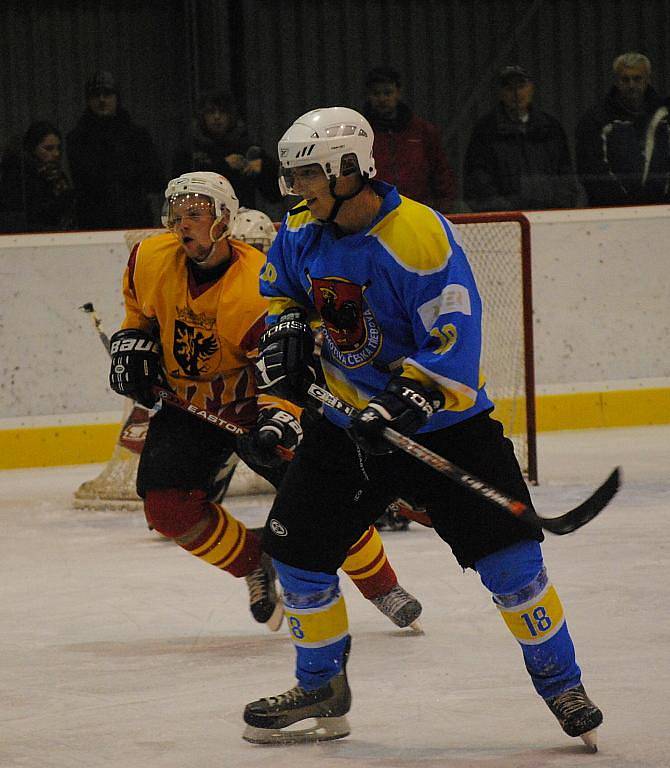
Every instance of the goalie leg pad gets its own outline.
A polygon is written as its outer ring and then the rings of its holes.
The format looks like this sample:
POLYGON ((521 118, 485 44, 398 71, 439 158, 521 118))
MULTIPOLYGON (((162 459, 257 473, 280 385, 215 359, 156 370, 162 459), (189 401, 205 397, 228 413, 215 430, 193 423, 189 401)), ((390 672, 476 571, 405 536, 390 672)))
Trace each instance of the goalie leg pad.
POLYGON ((475 565, 483 584, 493 593, 493 601, 511 632, 520 644, 526 666, 536 691, 544 698, 548 698, 580 684, 581 671, 576 661, 574 647, 565 619, 563 608, 555 588, 549 580, 543 562, 540 544, 534 541, 526 540, 479 560, 475 565))
POLYGON ((339 580, 336 574, 308 571, 290 566, 275 560, 274 564, 283 588, 285 611, 291 638, 296 648, 296 677, 301 688, 308 691, 320 688, 341 671, 345 662, 345 652, 349 644, 348 621, 345 603, 339 589, 339 580))

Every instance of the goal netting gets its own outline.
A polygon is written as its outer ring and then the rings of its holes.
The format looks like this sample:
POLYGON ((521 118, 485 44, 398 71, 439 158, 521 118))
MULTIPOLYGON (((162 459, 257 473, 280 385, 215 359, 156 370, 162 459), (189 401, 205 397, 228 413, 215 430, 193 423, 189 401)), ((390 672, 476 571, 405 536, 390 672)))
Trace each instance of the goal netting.
MULTIPOLYGON (((483 330, 482 372, 487 382, 487 390, 497 405, 493 415, 503 423, 507 435, 513 441, 516 453, 525 474, 532 483, 537 481, 535 426, 530 247, 529 225, 525 216, 517 213, 463 214, 449 216, 450 221, 455 224, 472 265, 484 305, 483 330)), ((129 403, 117 443, 111 458, 97 477, 82 484, 75 494, 75 507, 112 508, 141 508, 141 501, 135 491, 135 479, 148 416, 146 410, 129 403)), ((228 491, 229 495, 273 493, 271 485, 239 462, 228 491)), ((132 247, 132 238, 128 237, 128 247, 132 247)))

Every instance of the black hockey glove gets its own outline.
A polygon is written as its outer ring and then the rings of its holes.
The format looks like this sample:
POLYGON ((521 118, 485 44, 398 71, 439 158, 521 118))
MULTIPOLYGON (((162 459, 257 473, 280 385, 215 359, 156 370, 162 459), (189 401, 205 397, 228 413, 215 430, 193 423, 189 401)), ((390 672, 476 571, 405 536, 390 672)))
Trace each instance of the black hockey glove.
POLYGON ((158 399, 151 391, 152 384, 161 383, 162 377, 160 344, 148 333, 139 329, 124 329, 113 334, 110 341, 111 366, 109 380, 110 388, 117 393, 133 399, 150 409, 158 399))
POLYGON ((254 464, 266 467, 273 468, 280 466, 282 462, 293 458, 292 453, 302 440, 303 430, 298 420, 291 414, 278 408, 268 408, 261 411, 255 428, 247 434, 238 437, 236 451, 242 460, 253 468, 254 464))
POLYGON ((414 380, 404 377, 397 377, 390 381, 385 390, 369 401, 368 405, 352 418, 349 433, 353 440, 367 452, 373 454, 386 454, 396 450, 382 435, 384 428, 389 427, 405 435, 410 436, 420 429, 443 403, 440 396, 434 392, 429 392, 414 380))
POLYGON ((305 310, 293 308, 281 314, 276 323, 266 329, 259 340, 259 354, 256 364, 256 384, 259 392, 271 394, 298 403, 304 402, 306 389, 315 382, 314 335, 306 319, 305 310))

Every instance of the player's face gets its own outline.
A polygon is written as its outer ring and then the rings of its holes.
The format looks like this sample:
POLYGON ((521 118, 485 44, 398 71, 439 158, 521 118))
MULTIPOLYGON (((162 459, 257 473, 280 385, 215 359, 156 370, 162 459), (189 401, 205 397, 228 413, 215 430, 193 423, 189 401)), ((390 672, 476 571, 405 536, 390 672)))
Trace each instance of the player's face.
POLYGON ((634 109, 638 107, 642 104, 646 90, 650 80, 649 75, 644 64, 640 64, 633 67, 623 67, 618 70, 615 77, 615 85, 624 104, 634 109))
POLYGON ((168 226, 179 238, 187 256, 197 263, 205 261, 209 255, 212 247, 211 228, 215 219, 212 201, 208 197, 195 194, 188 194, 175 197, 169 201, 168 226))
POLYGON ((286 184, 291 193, 303 197, 312 214, 317 218, 327 218, 333 203, 333 199, 330 193, 329 181, 322 167, 318 164, 311 164, 293 169, 284 169, 283 173, 286 184))
POLYGON ((368 99, 373 112, 381 117, 391 118, 395 116, 397 107, 401 97, 400 88, 393 83, 379 83, 372 86, 368 91, 368 99))

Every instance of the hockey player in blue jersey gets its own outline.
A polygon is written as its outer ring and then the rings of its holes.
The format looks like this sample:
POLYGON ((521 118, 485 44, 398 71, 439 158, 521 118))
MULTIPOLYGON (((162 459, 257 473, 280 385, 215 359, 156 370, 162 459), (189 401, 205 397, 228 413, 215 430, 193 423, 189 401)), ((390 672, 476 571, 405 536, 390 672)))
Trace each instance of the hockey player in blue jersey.
MULTIPOLYGON (((321 362, 329 390, 360 411, 351 419, 326 407, 321 421, 302 441, 272 507, 263 535, 264 549, 272 555, 283 588, 288 624, 295 647, 297 685, 286 692, 250 703, 244 711, 245 739, 254 743, 285 743, 339 738, 350 733, 346 715, 352 701, 345 668, 350 648, 346 609, 336 574, 350 545, 393 498, 410 496, 426 507, 436 533, 450 546, 461 567, 475 569, 520 647, 534 687, 570 736, 581 736, 594 751, 602 713, 586 696, 560 599, 545 569, 540 545, 542 533, 490 504, 486 499, 453 482, 403 452, 394 451, 381 434, 386 425, 405 434, 512 497, 532 505, 511 444, 494 418, 480 367, 482 306, 473 275, 456 230, 440 213, 398 194, 394 187, 374 180, 373 133, 366 119, 352 109, 335 107, 313 110, 297 119, 278 143, 282 191, 304 199, 285 218, 261 275, 261 292, 270 299, 269 325, 261 341, 257 375, 259 390, 303 404, 307 388, 313 380, 313 326, 323 331, 321 362)), ((265 431, 268 451, 285 440, 280 422, 272 433, 265 431)))

